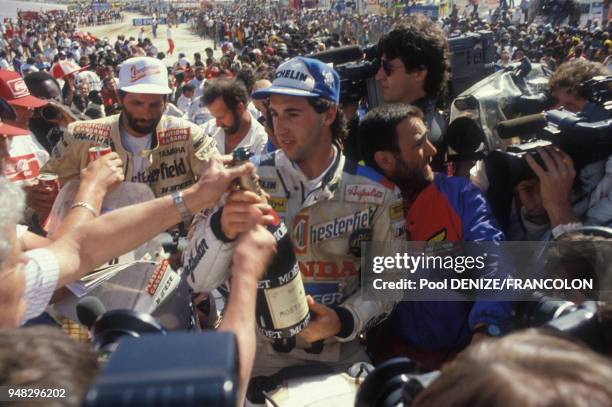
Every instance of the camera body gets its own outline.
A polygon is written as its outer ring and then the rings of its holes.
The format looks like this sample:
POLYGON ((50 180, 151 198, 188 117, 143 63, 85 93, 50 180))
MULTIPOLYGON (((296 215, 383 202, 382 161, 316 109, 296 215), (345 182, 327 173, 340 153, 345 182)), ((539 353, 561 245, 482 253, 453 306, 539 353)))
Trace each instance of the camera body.
MULTIPOLYGON (((224 406, 236 406, 239 384, 238 351, 235 334, 228 332, 198 332, 178 331, 168 332, 153 316, 125 309, 119 309, 106 312, 96 318, 90 326, 92 337, 92 346, 105 364, 100 375, 88 390, 84 403, 85 407, 128 406, 136 405, 146 407, 178 405, 187 407, 207 405, 224 406)), ((85 303, 78 319, 95 319, 96 307, 85 303)))

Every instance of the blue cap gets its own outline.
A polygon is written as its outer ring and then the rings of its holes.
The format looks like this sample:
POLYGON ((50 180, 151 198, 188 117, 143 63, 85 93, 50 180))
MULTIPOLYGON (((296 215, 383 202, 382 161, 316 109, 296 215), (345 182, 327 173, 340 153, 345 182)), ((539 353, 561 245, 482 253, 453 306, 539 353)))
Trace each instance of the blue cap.
POLYGON ((253 99, 260 99, 265 98, 273 94, 292 96, 313 97, 319 97, 339 103, 340 89, 340 78, 337 72, 330 66, 316 59, 301 57, 296 57, 280 65, 276 71, 275 78, 271 87, 259 90, 252 94, 253 99))

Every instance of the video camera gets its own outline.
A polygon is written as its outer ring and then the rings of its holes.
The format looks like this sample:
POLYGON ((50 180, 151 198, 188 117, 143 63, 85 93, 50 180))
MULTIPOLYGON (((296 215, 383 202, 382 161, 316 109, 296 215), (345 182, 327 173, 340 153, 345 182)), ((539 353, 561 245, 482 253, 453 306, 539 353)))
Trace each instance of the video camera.
POLYGON ((89 328, 92 336, 92 345, 105 364, 100 375, 88 390, 84 403, 85 407, 136 406, 150 407, 157 406, 236 406, 239 386, 238 369, 238 351, 234 334, 225 332, 169 332, 152 316, 130 310, 122 309, 105 312, 104 307, 96 297, 86 297, 77 303, 77 314, 80 322, 89 328))
POLYGON ((363 49, 358 46, 349 46, 332 49, 328 51, 307 55, 310 58, 314 58, 326 63, 332 63, 334 68, 339 75, 341 80, 340 89, 340 102, 344 104, 358 102, 367 96, 368 104, 371 108, 383 104, 382 90, 374 78, 380 66, 380 61, 376 45, 370 45, 363 49))
POLYGON ((589 101, 581 112, 576 114, 563 109, 555 109, 536 114, 499 122, 496 128, 498 135, 503 139, 518 137, 524 142, 517 145, 509 146, 506 151, 496 150, 489 152, 484 159, 488 180, 494 180, 487 194, 494 214, 503 227, 508 222, 514 186, 524 180, 535 178, 535 175, 525 160, 525 155, 531 155, 538 164, 546 168, 535 148, 554 144, 571 156, 577 173, 588 164, 607 159, 612 153, 612 75, 596 77, 582 84, 585 94, 589 94, 589 101))
MULTIPOLYGON (((383 104, 382 90, 374 78, 380 66, 380 55, 376 44, 372 44, 363 48, 356 46, 346 46, 308 55, 306 57, 318 59, 324 62, 333 64, 341 79, 341 88, 340 100, 342 104, 357 102, 367 97, 369 109, 383 104)), ((455 96, 494 71, 494 55, 495 51, 493 37, 493 33, 486 31, 480 31, 476 33, 470 33, 449 39, 449 47, 451 54, 452 79, 450 85, 451 95, 455 96)))
POLYGON ((539 327, 547 331, 559 334, 569 339, 581 341, 595 351, 609 356, 612 351, 612 311, 606 309, 601 302, 586 301, 579 305, 559 298, 546 296, 536 292, 533 296, 533 301, 519 303, 514 311, 515 327, 519 329, 531 327, 539 327))

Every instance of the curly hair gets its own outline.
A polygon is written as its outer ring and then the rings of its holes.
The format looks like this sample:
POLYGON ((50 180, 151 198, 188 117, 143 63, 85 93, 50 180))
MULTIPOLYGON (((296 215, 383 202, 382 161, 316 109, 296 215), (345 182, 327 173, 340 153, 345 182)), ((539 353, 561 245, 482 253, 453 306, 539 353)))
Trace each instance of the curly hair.
POLYGON ((403 23, 394 27, 394 29, 380 38, 377 49, 380 55, 384 54, 387 59, 401 58, 407 72, 419 69, 426 68, 427 72, 424 89, 428 96, 442 97, 446 96, 448 83, 450 79, 450 53, 446 35, 440 26, 424 15, 418 14, 409 16, 403 23))
POLYGON ((562 63, 549 79, 549 85, 551 93, 568 87, 571 93, 586 99, 589 95, 581 88, 580 84, 598 75, 610 75, 609 70, 601 63, 578 59, 562 63))

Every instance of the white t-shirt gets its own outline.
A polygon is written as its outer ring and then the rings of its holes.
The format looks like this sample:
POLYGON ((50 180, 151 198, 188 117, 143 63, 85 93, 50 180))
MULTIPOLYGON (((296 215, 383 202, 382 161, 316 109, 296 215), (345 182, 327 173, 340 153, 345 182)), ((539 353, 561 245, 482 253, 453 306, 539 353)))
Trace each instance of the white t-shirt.
POLYGON ((168 28, 166 32, 167 39, 172 39, 172 32, 170 28, 168 28))
MULTIPOLYGON (((251 115, 251 124, 249 130, 245 136, 236 147, 248 147, 250 151, 256 155, 263 154, 268 140, 267 134, 264 127, 251 115)), ((225 152, 225 133, 224 129, 216 125, 216 120, 213 118, 201 126, 204 130, 205 134, 214 138, 217 143, 217 149, 222 154, 229 154, 229 151, 225 152)))
POLYGON ((139 154, 144 150, 147 150, 151 148, 151 134, 143 137, 135 137, 131 135, 120 126, 120 134, 123 147, 132 154, 132 161, 133 169, 132 173, 133 175, 131 180, 127 180, 125 181, 138 182, 146 182, 146 170, 149 165, 149 160, 148 156, 143 157, 139 154))

